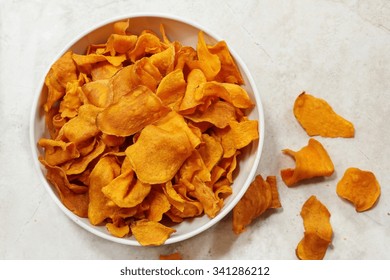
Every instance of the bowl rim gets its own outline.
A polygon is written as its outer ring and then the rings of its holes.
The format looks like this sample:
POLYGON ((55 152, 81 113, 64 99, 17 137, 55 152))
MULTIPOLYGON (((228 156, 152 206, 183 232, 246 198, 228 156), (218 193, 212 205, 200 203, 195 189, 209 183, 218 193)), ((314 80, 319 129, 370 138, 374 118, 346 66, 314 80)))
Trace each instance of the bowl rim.
MULTIPOLYGON (((38 106, 41 96, 42 88, 44 84, 45 78, 53 63, 57 60, 68 50, 81 39, 90 33, 106 25, 119 21, 135 18, 149 17, 152 18, 162 18, 167 20, 171 20, 186 24, 204 32, 213 38, 218 41, 225 40, 202 25, 192 20, 172 14, 162 13, 143 13, 130 13, 108 18, 86 29, 79 33, 60 50, 49 65, 45 69, 34 90, 34 97, 30 117, 29 129, 30 147, 35 167, 41 182, 52 199, 66 216, 81 227, 89 232, 106 240, 125 245, 142 246, 135 239, 121 238, 116 237, 98 230, 91 224, 87 224, 82 221, 83 220, 68 209, 67 209, 56 195, 52 187, 47 181, 41 169, 40 163, 38 159, 37 144, 35 140, 35 121, 38 110, 38 106)), ((178 236, 172 235, 163 245, 171 244, 186 240, 199 234, 214 226, 229 213, 242 197, 248 188, 251 182, 255 176, 259 165, 264 143, 265 124, 264 119, 264 112, 261 97, 254 80, 247 66, 241 58, 227 42, 231 54, 236 62, 244 73, 252 90, 256 106, 259 116, 259 137, 256 150, 256 154, 251 168, 245 180, 244 185, 229 204, 224 206, 218 214, 218 215, 199 227, 189 232, 178 236)))

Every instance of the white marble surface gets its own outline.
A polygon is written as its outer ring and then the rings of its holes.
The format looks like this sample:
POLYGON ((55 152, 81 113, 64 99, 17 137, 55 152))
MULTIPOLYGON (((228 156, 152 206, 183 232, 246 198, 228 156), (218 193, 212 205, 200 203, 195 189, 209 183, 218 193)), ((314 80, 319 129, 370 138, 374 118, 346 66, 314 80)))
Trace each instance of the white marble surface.
POLYGON ((100 0, 90 1, 0 0, 0 222, 0 259, 157 259, 158 255, 179 251, 185 259, 296 259, 295 247, 303 235, 303 226, 299 212, 304 201, 313 193, 328 207, 332 214, 331 221, 334 231, 333 242, 324 259, 390 259, 390 126, 390 1, 384 0, 361 1, 355 0, 237 1, 231 0, 203 1, 122 1, 100 0), (156 248, 131 247, 110 242, 94 236, 78 226, 65 216, 51 199, 40 182, 33 165, 29 142, 29 121, 32 102, 43 73, 63 46, 76 35, 103 20, 137 12, 152 12, 169 13, 191 19, 220 35, 239 54, 253 74, 264 104, 266 127, 264 149, 258 172, 265 176, 277 175, 282 209, 259 219, 244 233, 239 236, 234 235, 231 229, 231 215, 201 235, 180 243, 156 248), (332 158, 336 168, 335 174, 325 180, 317 180, 292 188, 287 188, 278 175, 282 168, 293 166, 293 161, 280 152, 285 148, 298 149, 307 143, 308 137, 293 116, 292 107, 296 96, 304 90, 325 99, 340 113, 355 124, 356 136, 352 139, 330 139, 318 138, 324 145, 332 158), (356 213, 351 205, 336 196, 335 187, 346 168, 352 166, 373 171, 382 187, 382 194, 376 207, 364 213, 356 213))

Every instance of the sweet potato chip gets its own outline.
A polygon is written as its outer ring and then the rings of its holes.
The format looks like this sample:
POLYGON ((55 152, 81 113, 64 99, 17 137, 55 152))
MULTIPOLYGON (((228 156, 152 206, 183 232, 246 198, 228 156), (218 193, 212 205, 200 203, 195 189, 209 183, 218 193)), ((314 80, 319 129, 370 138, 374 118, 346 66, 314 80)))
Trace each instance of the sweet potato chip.
POLYGON ((168 254, 166 255, 162 255, 162 253, 159 257, 159 260, 182 260, 182 257, 180 253, 179 252, 175 252, 175 253, 168 254))
POLYGON ((161 52, 161 50, 162 46, 159 38, 155 35, 151 33, 143 33, 143 34, 139 36, 135 46, 129 53, 128 51, 128 56, 133 63, 145 56, 147 54, 153 54, 161 52))
POLYGON ((115 156, 106 156, 101 158, 95 166, 90 175, 89 190, 88 218, 92 225, 98 225, 108 218, 121 217, 125 218, 130 217, 136 214, 137 210, 136 208, 121 208, 112 201, 102 192, 102 188, 106 186, 120 174, 120 170, 121 168, 115 156))
POLYGON ((235 84, 225 83, 219 83, 214 81, 208 82, 203 84, 195 90, 195 100, 198 100, 199 103, 204 103, 207 98, 214 97, 218 97, 228 102, 237 108, 245 109, 252 108, 254 105, 245 89, 240 86, 235 84))
POLYGON ((217 75, 221 69, 221 62, 219 59, 218 55, 212 54, 208 48, 204 38, 204 34, 201 30, 198 34, 197 54, 198 60, 190 62, 192 68, 198 68, 202 70, 206 77, 208 81, 212 81, 217 75))
POLYGON ((339 196, 351 202, 355 207, 356 211, 361 212, 366 211, 372 208, 375 204, 380 196, 381 190, 380 186, 373 172, 361 170, 357 168, 351 167, 346 170, 343 176, 337 185, 336 191, 339 196))
POLYGON ((200 70, 198 69, 194 69, 188 74, 187 81, 187 87, 182 101, 179 108, 181 113, 185 115, 186 112, 193 113, 198 105, 203 103, 203 101, 201 100, 196 99, 196 92, 200 85, 206 82, 206 77, 204 73, 200 70))
POLYGON ((237 84, 243 84, 244 82, 241 74, 232 56, 231 55, 227 45, 225 41, 221 41, 212 46, 208 47, 210 53, 215 54, 219 57, 221 64, 221 68, 215 79, 216 81, 237 84))
POLYGON ((126 150, 126 154, 129 158, 132 166, 138 178, 145 183, 153 184, 164 183, 172 179, 183 163, 191 154, 193 149, 190 141, 185 132, 179 130, 174 133, 154 125, 147 125, 142 131, 136 143, 130 146, 126 150))
POLYGON ((38 145, 45 149, 45 154, 44 159, 48 164, 53 166, 61 164, 69 160, 77 158, 81 155, 80 154, 76 146, 73 142, 66 142, 59 140, 55 140, 42 138, 38 141, 38 145))
POLYGON ((126 225, 118 226, 112 223, 106 223, 106 227, 109 232, 114 236, 121 238, 127 235, 130 231, 130 230, 129 226, 125 224, 126 225))
POLYGON ((46 178, 52 183, 56 189, 60 199, 63 204, 71 211, 75 214, 80 217, 87 217, 88 209, 89 198, 87 192, 78 193, 72 191, 73 186, 69 181, 63 169, 59 167, 50 165, 41 158, 40 159, 41 163, 46 167, 47 171, 46 178))
POLYGON ((194 187, 194 191, 191 192, 191 195, 194 197, 203 205, 204 211, 210 218, 214 218, 220 210, 220 206, 218 197, 215 194, 212 188, 211 188, 204 182, 196 176, 193 178, 192 183, 194 187))
POLYGON ((146 198, 152 188, 149 184, 141 182, 140 180, 134 178, 134 171, 130 170, 124 173, 123 173, 114 179, 107 185, 102 188, 102 192, 109 198, 117 205, 123 208, 129 208, 134 207, 138 205, 146 198))
POLYGON ((84 84, 81 88, 85 98, 84 102, 89 103, 97 107, 105 108, 106 107, 110 105, 113 101, 113 94, 110 88, 109 84, 109 80, 104 79, 106 80, 100 80, 94 81, 84 84))
POLYGON ((138 220, 131 224, 130 228, 134 236, 139 243, 144 246, 156 246, 161 245, 169 238, 172 233, 176 232, 176 230, 168 227, 158 222, 150 221, 146 219, 141 219, 143 220, 138 220))
POLYGON ((326 251, 332 239, 333 231, 330 222, 330 214, 328 210, 315 196, 311 196, 304 204, 301 211, 301 216, 303 220, 305 230, 304 237, 299 243, 296 250, 296 254, 299 259, 306 260, 316 260, 323 259, 326 253, 326 251))
POLYGON ((233 209, 233 230, 235 234, 239 234, 245 231, 246 227, 251 224, 254 220, 262 214, 268 209, 273 208, 280 208, 281 206, 277 189, 276 180, 275 176, 268 176, 266 180, 263 179, 261 175, 257 175, 244 195, 233 209))
POLYGON ((255 120, 248 120, 240 122, 235 121, 229 122, 229 126, 223 129, 215 129, 217 137, 220 137, 222 146, 224 151, 223 158, 229 158, 233 156, 237 150, 244 148, 259 137, 258 130, 258 122, 255 120))
POLYGON ((205 112, 197 111, 194 114, 186 115, 186 118, 194 122, 207 122, 219 128, 224 128, 229 125, 230 122, 237 120, 235 107, 226 102, 222 101, 216 101, 209 106, 205 112))
POLYGON ((149 220, 158 222, 162 220, 163 214, 165 213, 170 209, 171 205, 168 199, 164 193, 159 190, 153 189, 152 190, 147 198, 147 202, 150 206, 147 216, 148 221, 149 220))
POLYGON ((144 128, 145 126, 154 122, 169 112, 169 109, 162 104, 161 101, 151 90, 144 86, 139 86, 129 93, 121 97, 118 102, 111 105, 98 114, 96 120, 98 128, 104 133, 117 136, 127 136, 132 135, 144 128))
POLYGON ((164 105, 172 108, 178 111, 177 106, 178 108, 186 90, 186 86, 187 84, 185 80, 184 81, 184 76, 182 70, 178 69, 171 72, 162 79, 157 89, 156 94, 161 100, 164 105))
POLYGON ((46 102, 43 107, 46 112, 48 112, 54 104, 64 96, 67 83, 77 80, 77 71, 76 66, 72 58, 72 52, 68 51, 53 64, 50 70, 45 79, 45 84, 48 89, 48 94, 46 102))
POLYGON ((298 121, 305 130, 309 136, 314 136, 319 135, 325 137, 342 137, 349 138, 354 137, 354 128, 353 124, 336 113, 334 111, 330 105, 324 100, 303 92, 303 93, 298 96, 294 104, 294 115, 298 121))
POLYGON ((98 113, 102 111, 102 108, 99 108, 90 104, 83 104, 79 109, 78 116, 74 117, 64 124, 60 132, 59 133, 63 135, 67 140, 76 144, 86 141, 99 134, 100 131, 96 125, 96 118, 98 113))
POLYGON ((301 181, 301 180, 313 178, 313 177, 330 176, 334 173, 334 166, 332 161, 327 152, 320 142, 312 138, 308 141, 308 145, 304 147, 300 150, 296 152, 289 149, 282 150, 284 153, 294 158, 296 165, 295 169, 290 168, 281 170, 281 175, 283 180, 288 187, 290 187, 301 181))

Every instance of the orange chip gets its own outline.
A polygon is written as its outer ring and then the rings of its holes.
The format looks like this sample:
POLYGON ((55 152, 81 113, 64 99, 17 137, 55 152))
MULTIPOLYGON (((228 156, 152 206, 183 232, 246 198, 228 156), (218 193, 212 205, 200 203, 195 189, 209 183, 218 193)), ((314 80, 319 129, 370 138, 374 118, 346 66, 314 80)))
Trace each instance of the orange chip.
POLYGON ((80 92, 81 88, 79 87, 79 83, 78 81, 74 81, 72 82, 68 82, 66 86, 65 94, 61 103, 60 104, 59 112, 60 112, 62 117, 65 118, 72 118, 76 116, 78 112, 78 108, 80 107, 82 103, 80 99, 80 92))
POLYGON ((378 199, 381 193, 381 189, 379 184, 373 172, 368 171, 364 171, 357 168, 347 168, 341 180, 338 182, 336 191, 339 196, 351 202, 355 207, 356 211, 361 212, 366 211, 370 209, 374 206, 378 199))
POLYGON ((46 176, 49 181, 53 184, 56 189, 60 199, 63 204, 71 211, 75 214, 80 217, 87 217, 88 209, 89 198, 87 192, 83 192, 79 193, 72 191, 73 186, 74 184, 70 183, 63 169, 56 166, 52 166, 40 158, 41 163, 45 165, 47 172, 46 176))
POLYGON ((159 258, 161 260, 182 260, 182 257, 180 253, 178 252, 176 252, 171 254, 165 255, 160 255, 159 258))
POLYGON ((42 138, 38 141, 38 145, 45 148, 45 156, 44 158, 47 163, 54 166, 66 162, 71 159, 78 158, 80 154, 76 147, 75 143, 71 142, 66 143, 66 142, 59 140, 55 140, 42 138))
POLYGON ((130 146, 126 150, 126 154, 129 158, 132 166, 138 178, 145 183, 153 184, 164 183, 172 179, 183 163, 191 154, 193 149, 191 143, 188 138, 186 133, 182 131, 171 132, 154 125, 147 125, 142 131, 136 143, 130 146))
POLYGON ((168 74, 172 71, 174 67, 175 55, 175 48, 173 44, 170 44, 166 50, 154 54, 150 57, 151 63, 157 67, 162 75, 166 76, 168 74))
POLYGON ((129 52, 128 53, 128 57, 130 58, 131 62, 135 62, 143 57, 147 54, 152 54, 159 53, 161 50, 162 46, 159 38, 155 35, 151 33, 142 33, 138 38, 135 47, 129 52))
POLYGON ((144 200, 151 190, 151 186, 149 184, 141 182, 140 180, 134 179, 134 171, 130 170, 124 173, 123 173, 114 179, 107 185, 102 188, 102 192, 109 198, 117 205, 124 208, 129 208, 134 207, 138 205, 144 200))
POLYGON ((125 224, 126 225, 118 226, 113 223, 106 223, 106 227, 109 232, 114 236, 121 238, 127 235, 130 231, 130 230, 129 226, 125 224))
POLYGON ((69 166, 65 169, 65 173, 68 175, 80 174, 86 170, 89 164, 103 153, 106 147, 104 143, 101 141, 96 141, 96 143, 92 143, 95 145, 91 145, 93 149, 91 152, 89 152, 81 157, 75 159, 70 162, 69 166))
POLYGON ((228 102, 237 108, 245 109, 252 108, 254 105, 245 89, 239 85, 227 83, 221 83, 213 81, 204 83, 196 89, 195 94, 195 100, 201 101, 204 103, 207 98, 218 97, 228 102))
POLYGON ((245 231, 246 227, 251 224, 254 220, 262 214, 268 209, 273 208, 280 208, 281 206, 277 189, 276 180, 275 176, 268 176, 265 182, 261 175, 257 175, 244 195, 233 209, 233 230, 237 235, 245 231))
POLYGON ((281 174, 282 178, 286 185, 290 187, 304 179, 309 179, 314 177, 325 176, 331 176, 334 171, 334 166, 327 152, 319 141, 312 138, 310 138, 307 146, 306 146, 297 152, 287 149, 283 150, 284 153, 294 158, 296 165, 295 169, 290 168, 281 170, 281 174))
POLYGON ((194 61, 191 62, 192 66, 192 68, 198 68, 202 70, 202 71, 205 75, 208 81, 212 81, 217 75, 220 72, 221 68, 221 62, 219 59, 218 55, 214 54, 212 54, 208 48, 204 39, 204 34, 201 30, 198 34, 198 38, 197 51, 198 60, 194 61))
POLYGON ((126 95, 122 96, 117 103, 112 104, 96 116, 97 127, 103 132, 110 135, 121 136, 127 136, 132 135, 144 128, 145 126, 154 122, 169 112, 169 109, 162 104, 161 101, 151 90, 144 86, 139 86, 126 95))
POLYGON ((59 133, 63 135, 67 140, 76 144, 86 141, 96 136, 100 132, 96 124, 96 117, 98 113, 102 111, 102 108, 99 108, 90 104, 85 104, 79 107, 79 111, 77 116, 71 119, 66 123, 63 126, 59 133))
POLYGON ((168 199, 164 193, 159 190, 153 189, 152 190, 150 194, 147 199, 147 203, 149 204, 149 210, 147 215, 147 219, 149 220, 158 222, 162 220, 164 214, 169 210, 170 210, 171 205, 168 199))
POLYGON ((228 158, 232 157, 238 149, 242 149, 248 145, 259 137, 258 130, 258 122, 255 120, 249 120, 240 122, 235 121, 229 122, 229 126, 223 129, 215 129, 217 136, 221 138, 221 142, 224 152, 223 157, 228 158))
POLYGON ((162 245, 169 238, 172 233, 176 232, 176 230, 163 225, 160 222, 150 221, 146 219, 141 219, 143 220, 138 220, 131 224, 130 228, 134 236, 139 243, 144 246, 155 246, 162 245))
POLYGON ((186 114, 186 118, 191 120, 194 122, 207 122, 219 128, 224 128, 229 125, 231 121, 237 121, 235 107, 226 102, 222 101, 216 101, 209 106, 205 112, 198 111, 193 114, 187 115, 186 114))
POLYGON ((117 53, 122 54, 124 54, 128 52, 133 49, 137 41, 138 37, 135 35, 116 34, 112 34, 108 39, 106 45, 105 52, 109 52, 111 56, 115 56, 117 53))
POLYGON ((296 254, 299 259, 306 260, 316 260, 323 259, 326 253, 326 251, 332 239, 333 231, 330 222, 330 214, 328 210, 315 196, 311 196, 304 204, 302 207, 301 214, 303 221, 305 230, 304 237, 299 243, 296 249, 296 254))
POLYGON ((204 211, 210 218, 214 218, 220 210, 221 208, 218 197, 215 194, 212 188, 211 188, 204 182, 196 176, 195 176, 192 182, 194 190, 194 191, 191 192, 191 196, 195 197, 199 202, 203 205, 204 211))
POLYGON ((115 66, 111 64, 108 62, 102 61, 104 62, 99 62, 95 64, 93 68, 91 70, 91 76, 93 81, 104 80, 112 78, 121 68, 122 70, 122 65, 119 65, 115 66))
POLYGON ((157 89, 156 94, 161 100, 164 105, 173 108, 175 108, 179 106, 182 99, 186 90, 187 83, 184 79, 183 73, 181 69, 178 69, 171 72, 164 77, 161 81, 157 89))
POLYGON ((221 158, 223 154, 223 150, 222 146, 219 141, 218 141, 213 137, 207 134, 202 134, 202 137, 203 143, 199 148, 198 150, 203 161, 207 168, 210 172, 217 164, 221 158))
POLYGON ((195 107, 204 102, 196 99, 195 95, 197 90, 200 86, 202 84, 206 81, 206 77, 202 71, 198 69, 194 69, 188 74, 187 81, 187 86, 182 102, 181 100, 180 108, 179 108, 182 114, 186 112, 192 113, 195 111, 195 107))
POLYGON ((102 188, 106 186, 120 174, 120 167, 115 156, 106 156, 101 158, 95 166, 90 175, 89 191, 88 217, 92 225, 97 225, 103 222, 107 218, 121 217, 126 218, 135 215, 137 210, 134 208, 121 208, 112 201, 102 192, 102 188))
POLYGON ((298 96, 294 104, 294 115, 298 121, 305 130, 309 136, 314 136, 319 135, 325 137, 343 137, 347 138, 354 137, 354 127, 352 123, 335 113, 331 106, 324 100, 303 92, 303 93, 298 96))
POLYGON ((77 80, 77 71, 76 66, 72 58, 72 52, 68 51, 60 58, 53 64, 50 70, 45 79, 45 84, 48 89, 48 94, 46 102, 44 105, 44 109, 47 113, 54 104, 64 96, 67 83, 77 80))
POLYGON ((113 94, 109 86, 109 81, 107 80, 96 80, 98 81, 94 81, 84 84, 81 88, 85 98, 84 102, 89 103, 97 107, 105 108, 106 107, 110 105, 113 101, 113 94))

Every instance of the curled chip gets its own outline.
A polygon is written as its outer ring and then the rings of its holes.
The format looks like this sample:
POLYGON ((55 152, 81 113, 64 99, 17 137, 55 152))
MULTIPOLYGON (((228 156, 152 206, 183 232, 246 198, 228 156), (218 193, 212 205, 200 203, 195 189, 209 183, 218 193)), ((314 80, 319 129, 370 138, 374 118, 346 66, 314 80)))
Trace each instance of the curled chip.
POLYGON ((315 136, 317 135, 325 137, 333 137, 331 138, 340 137, 349 138, 354 137, 354 127, 352 123, 335 113, 331 106, 324 100, 303 92, 297 98, 294 104, 294 115, 298 121, 305 130, 309 136, 315 136))
POLYGON ((264 213, 267 209, 280 208, 281 204, 279 198, 276 182, 276 176, 268 176, 265 181, 261 175, 257 175, 254 181, 253 181, 244 195, 238 203, 233 209, 233 231, 237 234, 242 233, 248 225, 252 223, 252 221, 264 213))
POLYGON ((304 204, 300 213, 303 220, 305 230, 303 239, 299 243, 296 249, 296 254, 299 259, 306 260, 319 260, 324 258, 328 247, 332 240, 333 232, 330 222, 330 213, 326 207, 314 196, 311 196, 304 204))
POLYGON ((342 178, 337 185, 336 191, 339 196, 351 202, 355 207, 356 211, 361 212, 371 209, 374 205, 380 196, 381 190, 380 186, 375 176, 372 172, 368 171, 364 171, 357 168, 347 168, 342 178))
POLYGON ((216 217, 224 205, 225 199, 235 191, 232 186, 239 167, 241 150, 259 138, 258 121, 249 119, 247 115, 254 105, 247 91, 242 86, 244 81, 225 42, 221 41, 212 46, 207 44, 208 37, 200 31, 196 48, 169 39, 162 24, 160 28, 160 36, 149 29, 133 35, 128 28, 132 26, 128 20, 113 24, 113 31, 105 43, 91 44, 85 53, 80 54, 69 51, 54 63, 45 79, 47 94, 42 104, 49 137, 39 139, 38 144, 43 152, 39 159, 47 170, 46 176, 65 206, 79 217, 87 217, 92 225, 105 227, 110 234, 119 238, 133 237, 142 245, 161 245, 176 231, 172 225, 201 216, 216 217))
POLYGON ((334 171, 334 166, 327 152, 319 141, 312 138, 308 141, 308 145, 304 147, 300 150, 296 152, 289 149, 282 150, 284 153, 294 158, 296 162, 296 166, 294 170, 290 168, 281 170, 281 176, 286 185, 290 187, 304 179, 309 179, 314 177, 325 176, 331 176, 334 171))

